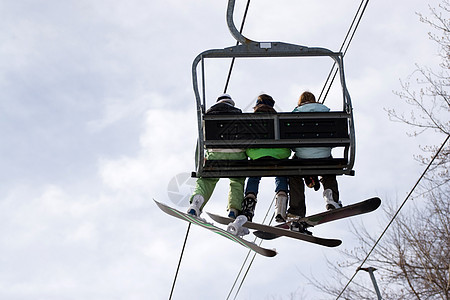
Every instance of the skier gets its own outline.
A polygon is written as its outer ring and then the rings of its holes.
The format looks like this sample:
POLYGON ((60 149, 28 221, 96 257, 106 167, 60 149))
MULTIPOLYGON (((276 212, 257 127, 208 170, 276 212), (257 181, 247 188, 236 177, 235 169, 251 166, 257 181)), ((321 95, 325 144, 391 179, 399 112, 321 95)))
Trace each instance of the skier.
MULTIPOLYGON (((309 187, 313 187, 317 191, 319 187, 318 183, 312 183, 308 182, 312 178, 314 182, 314 176, 308 176, 304 178, 301 176, 290 176, 289 179, 290 197, 288 213, 288 218, 295 218, 304 217, 306 213, 305 195, 304 192, 305 191, 304 180, 306 181, 309 187)), ((323 194, 326 204, 326 209, 329 210, 342 207, 342 204, 339 200, 339 195, 338 184, 336 179, 336 175, 323 175, 320 180, 324 189, 323 194)), ((298 105, 292 112, 327 112, 331 110, 328 107, 320 103, 316 102, 315 95, 307 91, 302 93, 298 101, 298 105)), ((293 159, 308 159, 327 158, 331 157, 331 147, 302 147, 295 149, 295 154, 293 159)), ((298 231, 304 233, 311 234, 311 232, 307 230, 305 224, 301 224, 298 222, 293 222, 291 226, 291 230, 298 231)))
MULTIPOLYGON (((203 208, 210 198, 219 179, 220 178, 197 178, 196 185, 194 191, 190 199, 190 204, 187 213, 199 217, 203 208)), ((228 199, 228 216, 235 219, 238 215, 242 207, 245 178, 229 178, 230 181, 228 199)), ((218 97, 216 103, 211 108, 207 110, 206 114, 237 114, 242 113, 241 109, 235 107, 235 103, 229 94, 223 94, 218 97)), ((235 160, 248 159, 244 149, 206 149, 206 159, 215 160, 235 160)))
MULTIPOLYGON (((249 221, 252 221, 254 214, 261 177, 249 177, 247 181, 244 200, 242 206, 242 214, 246 216, 249 221)), ((285 221, 286 213, 288 186, 287 177, 280 177, 275 177, 276 206, 277 208, 276 215, 276 219, 279 223, 285 221)), ((249 148, 245 151, 250 159, 260 159, 271 158, 282 159, 290 157, 291 153, 291 150, 287 148, 249 148)), ((275 102, 271 96, 266 94, 262 94, 258 96, 254 110, 255 113, 277 113, 273 107, 275 102)))

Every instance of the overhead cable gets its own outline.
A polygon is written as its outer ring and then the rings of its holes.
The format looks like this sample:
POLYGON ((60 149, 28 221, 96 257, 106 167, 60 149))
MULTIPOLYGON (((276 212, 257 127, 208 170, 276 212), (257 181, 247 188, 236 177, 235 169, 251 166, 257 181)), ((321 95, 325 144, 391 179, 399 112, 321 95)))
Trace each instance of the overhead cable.
POLYGON ((169 300, 171 300, 176 282, 179 270, 184 252, 186 244, 190 229, 191 225, 191 223, 189 222, 185 238, 180 256, 174 279, 171 290, 169 298, 169 300))
MULTIPOLYGON (((227 77, 226 83, 224 89, 224 93, 226 93, 231 76, 232 71, 234 66, 235 58, 234 56, 231 61, 230 67, 229 70, 227 77)), ((239 31, 242 35, 243 29, 247 15, 250 3, 250 0, 248 0, 246 6, 245 10, 239 31)), ((237 41, 236 46, 240 44, 237 41)))
MULTIPOLYGON (((367 7, 369 0, 362 0, 358 9, 341 46, 339 52, 342 52, 344 57, 348 49, 361 20, 364 13, 367 7)), ((324 103, 327 96, 337 74, 338 70, 335 62, 329 73, 323 88, 318 98, 318 102, 324 103)))

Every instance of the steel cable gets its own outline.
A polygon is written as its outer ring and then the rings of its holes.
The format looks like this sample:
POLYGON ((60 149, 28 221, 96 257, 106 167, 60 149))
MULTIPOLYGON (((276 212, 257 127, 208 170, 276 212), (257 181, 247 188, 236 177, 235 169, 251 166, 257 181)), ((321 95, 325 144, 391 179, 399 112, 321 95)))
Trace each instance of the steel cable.
MULTIPOLYGON (((339 52, 343 52, 344 57, 348 49, 361 20, 364 13, 367 7, 369 0, 362 0, 358 9, 341 46, 339 52)), ((323 88, 318 98, 318 103, 322 99, 321 103, 324 103, 329 91, 330 90, 338 71, 336 67, 336 63, 334 63, 329 73, 323 88), (321 98, 324 94, 323 99, 321 98)))

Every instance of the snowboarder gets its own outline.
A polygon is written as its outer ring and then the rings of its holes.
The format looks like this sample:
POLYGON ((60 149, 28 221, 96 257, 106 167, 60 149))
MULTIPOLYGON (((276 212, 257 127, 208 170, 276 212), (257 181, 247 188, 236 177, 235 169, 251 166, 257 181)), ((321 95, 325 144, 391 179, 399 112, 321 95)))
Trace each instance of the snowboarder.
MULTIPOLYGON (((254 214, 261 177, 249 177, 247 181, 244 200, 242 206, 242 214, 246 216, 249 221, 252 221, 254 214)), ((279 222, 285 222, 286 213, 288 186, 287 177, 279 176, 275 178, 276 189, 275 187, 276 199, 276 205, 277 209, 276 214, 276 220, 279 222)), ((250 159, 262 159, 269 158, 284 159, 290 157, 292 151, 288 148, 249 148, 245 151, 250 159)), ((273 107, 275 102, 271 96, 266 94, 262 94, 258 96, 254 110, 255 113, 277 113, 273 107)))
MULTIPOLYGON (((289 176, 290 197, 288 213, 288 217, 297 218, 305 217, 306 213, 304 178, 299 176, 289 176)), ((329 210, 342 207, 342 203, 339 200, 339 195, 338 184, 336 179, 336 175, 323 175, 320 180, 324 189, 323 194, 326 204, 326 209, 329 210)), ((327 112, 331 110, 328 107, 320 103, 316 102, 315 95, 307 91, 302 93, 298 101, 298 105, 292 112, 327 112)), ((295 154, 293 158, 308 159, 327 158, 331 157, 331 147, 303 147, 295 149, 295 154)), ((293 221, 291 228, 292 230, 299 231, 304 233, 311 234, 303 225, 293 221)), ((318 190, 317 184, 309 184, 313 187, 318 190)), ((305 178, 305 179, 309 179, 310 177, 305 178)))
MULTIPOLYGON (((194 191, 190 199, 190 204, 187 213, 199 217, 203 208, 210 198, 219 179, 220 178, 197 178, 196 185, 194 191)), ((228 199, 228 216, 231 218, 236 218, 242 207, 245 178, 229 178, 230 181, 228 199)), ((206 114, 237 114, 242 113, 241 109, 235 107, 235 103, 229 94, 223 94, 218 97, 216 103, 211 108, 207 110, 206 114)), ((244 149, 206 149, 206 154, 205 159, 218 160, 235 160, 248 159, 244 149)))

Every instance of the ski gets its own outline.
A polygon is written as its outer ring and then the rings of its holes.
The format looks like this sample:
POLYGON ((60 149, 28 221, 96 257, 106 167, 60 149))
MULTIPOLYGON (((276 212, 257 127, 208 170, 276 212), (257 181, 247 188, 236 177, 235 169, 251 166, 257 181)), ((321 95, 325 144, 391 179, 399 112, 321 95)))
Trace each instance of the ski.
MULTIPOLYGON (((297 232, 282 228, 250 222, 247 222, 242 225, 245 227, 256 230, 254 233, 259 231, 265 233, 269 233, 274 235, 278 237, 280 236, 284 236, 293 238, 313 243, 328 247, 334 247, 339 246, 342 242, 341 240, 333 239, 329 239, 317 237, 310 235, 297 232)), ((215 221, 221 224, 228 224, 234 221, 233 219, 214 214, 207 212, 208 215, 215 221)))
MULTIPOLYGON (((375 210, 380 206, 381 202, 379 198, 375 197, 357 203, 340 208, 301 218, 297 221, 304 222, 310 227, 321 224, 349 217, 367 213, 371 212, 375 210)), ((280 237, 280 236, 273 232, 261 230, 253 233, 262 239, 268 240, 273 239, 280 237)), ((287 222, 280 224, 274 227, 289 229, 292 222, 298 220, 291 220, 287 222)))
POLYGON ((159 202, 153 199, 159 208, 166 213, 172 216, 199 226, 207 229, 211 231, 227 238, 235 242, 264 256, 271 257, 275 256, 278 253, 274 250, 264 248, 257 245, 238 236, 232 234, 222 229, 211 224, 200 218, 182 212, 169 206, 159 202))

